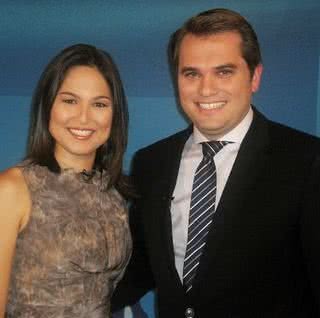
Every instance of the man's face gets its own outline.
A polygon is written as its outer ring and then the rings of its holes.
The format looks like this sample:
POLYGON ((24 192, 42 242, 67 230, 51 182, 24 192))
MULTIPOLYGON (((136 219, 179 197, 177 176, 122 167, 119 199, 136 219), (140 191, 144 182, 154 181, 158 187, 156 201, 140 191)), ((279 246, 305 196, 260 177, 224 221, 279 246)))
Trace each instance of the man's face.
POLYGON ((183 39, 180 46, 178 70, 178 86, 180 102, 184 111, 196 127, 206 136, 210 139, 216 139, 227 133, 240 123, 247 113, 250 107, 251 97, 253 92, 257 91, 259 86, 262 69, 261 64, 256 68, 252 77, 251 77, 249 68, 241 53, 241 38, 239 34, 235 32, 224 32, 218 34, 206 36, 196 36, 192 34, 187 34, 183 39))

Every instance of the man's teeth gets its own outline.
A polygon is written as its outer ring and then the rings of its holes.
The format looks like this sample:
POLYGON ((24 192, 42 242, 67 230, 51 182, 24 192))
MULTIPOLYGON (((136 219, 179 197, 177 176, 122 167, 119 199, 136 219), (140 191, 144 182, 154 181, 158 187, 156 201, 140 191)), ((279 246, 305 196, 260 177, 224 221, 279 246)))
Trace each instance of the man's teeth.
POLYGON ((217 109, 222 107, 227 103, 225 102, 217 102, 213 103, 199 103, 199 106, 203 109, 209 110, 213 109, 217 109))
POLYGON ((82 129, 70 129, 70 132, 75 135, 79 136, 84 137, 90 136, 93 132, 92 130, 82 129))

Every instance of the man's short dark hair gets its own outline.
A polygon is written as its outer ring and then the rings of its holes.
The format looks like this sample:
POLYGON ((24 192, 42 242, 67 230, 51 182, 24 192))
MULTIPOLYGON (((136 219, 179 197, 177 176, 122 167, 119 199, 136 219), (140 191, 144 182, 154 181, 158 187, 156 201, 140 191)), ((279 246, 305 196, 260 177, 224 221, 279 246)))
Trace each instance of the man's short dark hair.
POLYGON ((237 12, 227 9, 220 8, 218 9, 214 9, 202 12, 186 21, 183 26, 173 33, 170 39, 168 50, 168 54, 172 75, 176 78, 178 69, 180 45, 185 35, 190 34, 197 36, 206 36, 226 32, 237 32, 241 37, 242 42, 241 45, 242 55, 249 68, 251 76, 253 76, 254 70, 262 61, 257 35, 247 20, 237 12))

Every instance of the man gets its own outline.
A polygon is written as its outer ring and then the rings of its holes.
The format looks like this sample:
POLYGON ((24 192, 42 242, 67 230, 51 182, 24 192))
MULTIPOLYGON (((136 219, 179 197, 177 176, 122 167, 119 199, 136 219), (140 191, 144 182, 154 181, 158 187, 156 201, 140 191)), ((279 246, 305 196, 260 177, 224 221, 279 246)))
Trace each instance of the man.
POLYGON ((256 34, 248 22, 236 12, 224 9, 216 9, 204 12, 190 19, 172 36, 169 48, 169 55, 180 102, 183 110, 192 123, 192 127, 137 152, 134 160, 132 173, 139 195, 132 206, 131 217, 134 248, 132 259, 124 279, 115 295, 115 307, 124 300, 132 302, 150 288, 155 288, 157 293, 157 304, 160 318, 179 317, 282 317, 319 317, 320 287, 320 205, 320 144, 317 138, 273 122, 267 119, 251 105, 252 94, 258 90, 262 72, 261 56, 256 34))

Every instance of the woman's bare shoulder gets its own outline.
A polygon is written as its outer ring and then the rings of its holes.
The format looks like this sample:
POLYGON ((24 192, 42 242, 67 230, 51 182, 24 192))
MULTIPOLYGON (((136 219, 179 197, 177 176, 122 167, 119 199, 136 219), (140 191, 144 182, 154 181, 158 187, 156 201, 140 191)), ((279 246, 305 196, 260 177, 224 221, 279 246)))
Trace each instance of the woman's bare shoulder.
POLYGON ((1 204, 0 211, 0 215, 3 220, 5 219, 13 221, 14 220, 18 220, 20 225, 19 227, 23 226, 27 218, 30 207, 30 198, 29 193, 21 168, 17 167, 12 167, 0 173, 0 200, 1 204))
POLYGON ((0 173, 0 193, 13 194, 17 193, 21 191, 26 190, 26 184, 20 167, 13 167, 1 172, 0 173))

